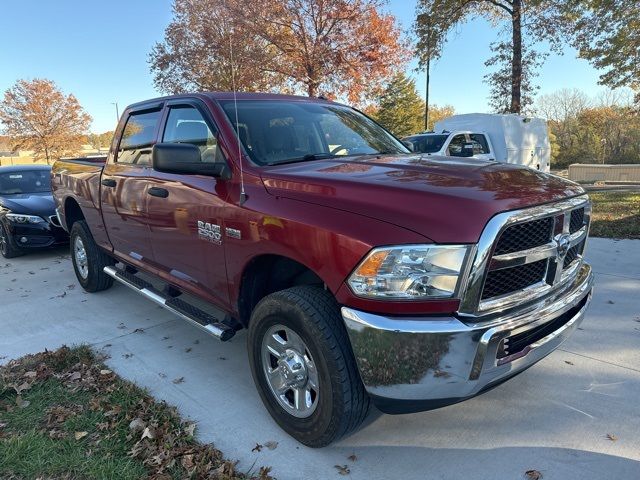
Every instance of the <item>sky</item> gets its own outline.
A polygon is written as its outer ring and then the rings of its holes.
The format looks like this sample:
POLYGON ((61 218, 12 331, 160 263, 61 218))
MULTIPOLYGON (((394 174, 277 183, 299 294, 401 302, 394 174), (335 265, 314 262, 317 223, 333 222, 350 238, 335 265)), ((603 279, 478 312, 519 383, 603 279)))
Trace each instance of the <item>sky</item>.
MULTIPOLYGON (((0 34, 0 92, 4 92, 19 79, 47 78, 52 80, 66 93, 73 93, 87 112, 93 117, 92 131, 99 133, 114 129, 116 121, 116 102, 121 112, 128 104, 157 96, 147 60, 152 46, 163 38, 164 30, 172 18, 171 0, 19 0, 0 0, 3 24, 0 34)), ((488 101, 489 87, 482 81, 486 70, 483 62, 491 56, 489 46, 498 33, 485 20, 477 19, 460 26, 452 33, 441 58, 431 68, 430 104, 452 105, 457 113, 490 112, 488 101)), ((576 51, 567 46, 564 56, 551 55, 542 68, 537 81, 541 94, 551 93, 562 88, 577 88, 594 97, 604 89, 597 84, 599 73, 585 61, 576 58, 576 51)), ((410 30, 415 11, 415 0, 390 0, 385 8, 396 16, 403 29, 410 30)), ((407 70, 414 77, 420 94, 424 95, 425 75, 421 72, 414 72, 416 65, 414 61, 407 70)))

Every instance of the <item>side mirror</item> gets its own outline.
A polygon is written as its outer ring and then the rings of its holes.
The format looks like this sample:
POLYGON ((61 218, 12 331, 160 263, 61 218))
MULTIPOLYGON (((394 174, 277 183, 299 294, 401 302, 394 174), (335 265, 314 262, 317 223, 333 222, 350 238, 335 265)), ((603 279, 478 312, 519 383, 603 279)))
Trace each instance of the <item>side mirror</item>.
POLYGON ((197 146, 191 144, 181 143, 158 143, 153 146, 152 151, 152 165, 154 170, 167 173, 174 173, 190 175, 204 175, 222 178, 229 178, 230 174, 228 166, 223 163, 217 163, 202 162, 200 150, 197 146))
POLYGON ((466 157, 466 158, 475 156, 474 155, 474 145, 471 143, 465 143, 461 152, 461 157, 466 157))
POLYGON ((405 141, 403 140, 402 142, 404 146, 412 152, 414 152, 414 145, 413 143, 409 141, 405 141))

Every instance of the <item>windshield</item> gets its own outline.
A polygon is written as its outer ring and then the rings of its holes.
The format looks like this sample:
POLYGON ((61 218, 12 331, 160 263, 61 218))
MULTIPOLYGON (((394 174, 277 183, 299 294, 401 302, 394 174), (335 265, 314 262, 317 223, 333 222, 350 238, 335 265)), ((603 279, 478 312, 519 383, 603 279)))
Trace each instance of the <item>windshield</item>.
POLYGON ((404 138, 404 140, 410 142, 413 146, 413 151, 421 153, 434 153, 440 150, 448 137, 448 135, 431 134, 429 135, 418 135, 404 138))
POLYGON ((50 170, 24 170, 4 173, 0 173, 0 195, 22 194, 51 192, 50 170))
POLYGON ((256 164, 261 166, 351 155, 374 154, 382 153, 387 154, 410 153, 405 146, 372 120, 353 109, 339 105, 310 102, 273 100, 243 100, 237 102, 238 110, 238 120, 237 125, 233 101, 221 101, 222 106, 238 133, 247 153, 256 164))

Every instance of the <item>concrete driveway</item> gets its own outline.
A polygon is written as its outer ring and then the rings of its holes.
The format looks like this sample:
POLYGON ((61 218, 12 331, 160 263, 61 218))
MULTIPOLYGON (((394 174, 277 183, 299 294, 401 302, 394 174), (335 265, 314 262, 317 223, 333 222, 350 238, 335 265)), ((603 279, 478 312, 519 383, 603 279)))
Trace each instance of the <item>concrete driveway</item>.
POLYGON ((334 465, 348 465, 353 479, 522 479, 526 470, 540 470, 546 479, 640 479, 640 241, 589 240, 588 257, 597 274, 596 294, 583 326, 563 347, 523 374, 478 398, 440 410, 402 416, 371 415, 365 427, 331 447, 315 450, 297 444, 277 427, 261 404, 250 375, 243 332, 228 343, 219 343, 120 285, 99 294, 85 294, 77 284, 66 250, 44 252, 0 263, 0 362, 65 344, 89 343, 111 355, 108 364, 120 375, 148 388, 155 397, 177 405, 184 415, 198 421, 198 437, 219 447, 229 458, 240 460, 240 469, 270 465, 277 479, 313 479, 342 478, 334 465), (251 452, 254 445, 271 441, 279 442, 276 449, 251 452), (615 435, 616 442, 607 438, 607 434, 615 435), (172 381, 184 377, 180 384, 172 381))

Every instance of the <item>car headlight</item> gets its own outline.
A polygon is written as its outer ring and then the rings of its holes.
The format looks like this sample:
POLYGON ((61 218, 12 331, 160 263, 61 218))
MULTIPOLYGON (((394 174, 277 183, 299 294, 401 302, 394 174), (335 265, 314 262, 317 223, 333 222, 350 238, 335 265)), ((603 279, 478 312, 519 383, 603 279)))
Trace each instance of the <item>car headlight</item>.
POLYGON ((456 294, 466 256, 470 247, 466 245, 408 245, 376 248, 370 252, 349 277, 348 283, 355 294, 361 297, 412 300, 439 298, 452 298, 456 294))
POLYGON ((44 222, 46 221, 40 216, 28 215, 10 213, 5 215, 8 220, 14 223, 23 224, 34 224, 44 222))

